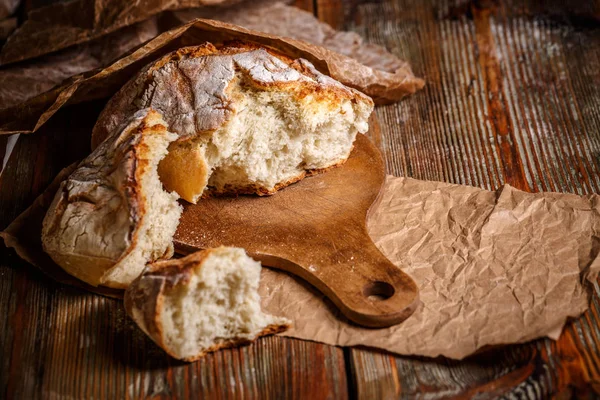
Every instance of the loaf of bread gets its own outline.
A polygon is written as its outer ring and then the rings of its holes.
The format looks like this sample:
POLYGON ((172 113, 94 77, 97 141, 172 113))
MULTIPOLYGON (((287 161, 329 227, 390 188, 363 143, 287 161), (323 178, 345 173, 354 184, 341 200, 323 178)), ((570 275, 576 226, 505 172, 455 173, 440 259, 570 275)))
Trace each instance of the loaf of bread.
POLYGON ((101 285, 118 288, 124 288, 141 273, 147 263, 164 257, 169 258, 173 255, 172 241, 182 210, 176 194, 164 191, 157 172, 158 162, 166 156, 168 145, 178 137, 167 130, 165 122, 157 112, 150 110, 142 110, 134 114, 117 129, 114 134, 93 151, 61 185, 43 221, 42 242, 44 249, 56 263, 72 275, 94 286, 101 285))
POLYGON ((242 248, 221 247, 194 253, 184 258, 157 262, 148 266, 140 277, 135 280, 125 292, 125 306, 128 314, 147 335, 171 356, 186 361, 193 361, 212 351, 252 341, 261 336, 284 331, 289 325, 289 320, 262 313, 258 291, 261 268, 260 264, 247 256, 242 248))
POLYGON ((203 194, 220 193, 243 193, 270 194, 316 170, 322 170, 344 162, 350 154, 357 132, 366 133, 373 103, 369 97, 318 72, 312 64, 303 59, 291 59, 273 50, 245 43, 236 43, 218 47, 208 43, 200 46, 182 48, 163 57, 147 66, 124 86, 107 104, 94 127, 92 141, 94 148, 140 109, 150 107, 161 113, 170 131, 179 136, 170 146, 168 155, 159 165, 159 175, 167 190, 177 192, 185 201, 196 202, 203 194))
POLYGON ((320 73, 305 59, 292 60, 270 49, 239 43, 218 47, 207 43, 201 46, 183 48, 168 54, 147 66, 127 83, 106 105, 93 130, 94 151, 60 187, 43 223, 42 240, 45 251, 66 271, 89 284, 125 289, 141 272, 147 263, 172 256, 172 241, 182 209, 177 202, 178 196, 195 203, 202 195, 228 193, 270 194, 316 170, 322 170, 344 162, 349 155, 357 132, 366 132, 373 103, 370 98, 320 73))

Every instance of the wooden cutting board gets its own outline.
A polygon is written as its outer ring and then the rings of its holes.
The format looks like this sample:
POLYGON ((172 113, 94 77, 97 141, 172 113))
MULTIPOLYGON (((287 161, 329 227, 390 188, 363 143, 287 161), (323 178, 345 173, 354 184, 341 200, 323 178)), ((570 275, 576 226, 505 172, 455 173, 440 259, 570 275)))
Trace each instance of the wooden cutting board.
POLYGON ((264 265, 289 272, 306 280, 329 298, 347 318, 358 324, 370 327, 385 327, 399 323, 412 314, 418 303, 418 290, 414 281, 398 267, 394 265, 378 250, 367 233, 366 223, 368 211, 377 198, 385 177, 383 160, 377 148, 364 135, 358 134, 353 152, 346 163, 325 173, 312 176, 290 186, 271 196, 240 196, 236 198, 207 198, 194 205, 186 204, 175 238, 177 252, 185 254, 201 249, 223 245, 241 247, 264 265))

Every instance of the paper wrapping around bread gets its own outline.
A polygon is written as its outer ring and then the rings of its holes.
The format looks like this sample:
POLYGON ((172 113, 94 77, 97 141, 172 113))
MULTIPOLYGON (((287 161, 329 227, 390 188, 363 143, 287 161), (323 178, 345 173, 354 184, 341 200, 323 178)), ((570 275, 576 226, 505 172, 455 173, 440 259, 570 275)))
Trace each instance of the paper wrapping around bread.
POLYGON ((186 23, 196 18, 213 19, 238 25, 249 29, 283 37, 291 38, 326 48, 351 58, 366 66, 390 75, 398 82, 403 82, 407 87, 417 81, 408 62, 403 60, 382 46, 372 43, 367 43, 357 32, 336 30, 326 23, 320 20, 310 12, 279 2, 255 0, 228 7, 209 7, 181 10, 173 12, 174 17, 181 23, 186 23))
POLYGON ((20 0, 0 0, 0 20, 2 20, 14 14, 20 2, 20 0))
POLYGON ((159 33, 159 28, 155 19, 150 19, 127 27, 106 36, 100 40, 83 43, 56 53, 49 54, 31 61, 23 62, 0 69, 0 109, 14 106, 45 92, 62 83, 65 79, 96 69, 105 65, 155 36, 159 33))
POLYGON ((375 102, 386 102, 395 101, 422 88, 425 82, 417 78, 408 70, 402 70, 397 73, 380 71, 362 64, 355 60, 322 47, 296 40, 249 30, 238 26, 216 21, 199 19, 161 34, 130 54, 125 55, 105 68, 87 72, 70 78, 60 86, 39 95, 17 106, 0 110, 0 134, 21 133, 29 133, 36 130, 61 108, 68 104, 111 96, 145 65, 180 47, 201 44, 208 41, 216 44, 231 40, 239 40, 253 43, 272 48, 293 59, 304 58, 313 64, 318 71, 335 79, 372 97, 375 102))
MULTIPOLYGON (((236 3, 241 0, 140 0, 133 2, 126 0, 73 0, 58 2, 34 9, 28 13, 26 20, 16 33, 10 37, 0 53, 0 64, 4 65, 33 58, 98 38, 116 31, 121 28, 135 24, 166 10, 174 10, 178 9, 236 3)), ((17 4, 19 0, 2 0, 7 3, 7 12, 11 11, 10 6, 17 4)), ((0 20, 2 17, 2 3, 0 3, 0 20)))
MULTIPOLYGON (((26 50, 35 49, 36 58, 0 69, 0 109, 16 105, 50 89, 67 78, 106 65, 115 58, 158 34, 160 29, 163 31, 198 18, 207 18, 235 24, 254 30, 304 41, 327 48, 352 58, 388 77, 393 84, 389 86, 389 94, 377 102, 396 100, 409 93, 415 81, 422 82, 414 76, 408 63, 402 60, 381 46, 371 43, 365 43, 357 33, 353 32, 336 31, 309 13, 298 8, 270 1, 247 1, 229 6, 203 7, 174 12, 173 18, 161 18, 160 27, 156 16, 141 22, 127 26, 104 36, 49 54, 50 49, 22 30, 18 34, 28 36, 19 40, 26 43, 26 50), (272 24, 271 20, 285 21, 284 23, 272 24)), ((48 24, 52 24, 53 18, 49 17, 48 24)), ((132 23, 131 19, 127 18, 128 23, 132 23)))

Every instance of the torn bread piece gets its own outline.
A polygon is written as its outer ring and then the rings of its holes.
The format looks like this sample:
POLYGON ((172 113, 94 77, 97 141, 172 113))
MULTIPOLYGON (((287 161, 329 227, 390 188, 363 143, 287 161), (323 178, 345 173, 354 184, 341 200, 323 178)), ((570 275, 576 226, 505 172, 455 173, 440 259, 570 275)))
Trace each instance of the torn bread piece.
POLYGON ((62 183, 43 221, 42 241, 45 252, 59 265, 70 274, 94 286, 101 285, 116 288, 126 288, 142 271, 147 263, 162 258, 170 258, 173 253, 172 241, 182 210, 177 201, 177 194, 164 191, 157 172, 158 162, 166 156, 168 145, 178 137, 167 130, 165 122, 156 111, 146 109, 135 113, 129 121, 78 165, 77 169, 62 183))
POLYGON ((157 262, 148 266, 142 275, 133 282, 125 292, 125 305, 127 312, 143 331, 172 357, 187 361, 194 361, 209 352, 253 341, 259 337, 284 331, 291 325, 287 319, 262 313, 258 291, 261 268, 260 263, 249 257, 242 248, 220 247, 194 253, 183 258, 157 262))
POLYGON ((318 171, 343 163, 351 152, 356 134, 368 131, 368 119, 373 109, 373 102, 369 97, 318 72, 311 63, 303 59, 291 59, 273 50, 246 43, 234 43, 219 47, 208 44, 182 48, 163 57, 147 66, 108 101, 93 130, 92 145, 97 146, 119 126, 140 108, 150 107, 161 111, 169 130, 179 135, 169 148, 169 154, 159 165, 159 174, 166 188, 176 192, 185 200, 194 203, 204 194, 270 194, 300 179, 312 171, 318 171))

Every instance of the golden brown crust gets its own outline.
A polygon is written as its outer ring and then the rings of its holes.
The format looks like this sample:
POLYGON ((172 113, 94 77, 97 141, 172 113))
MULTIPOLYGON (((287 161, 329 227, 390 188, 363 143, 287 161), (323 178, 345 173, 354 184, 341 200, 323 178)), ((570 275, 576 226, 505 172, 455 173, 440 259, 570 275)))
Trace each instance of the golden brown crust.
POLYGON ((345 159, 326 168, 313 169, 305 170, 298 175, 284 182, 280 182, 272 189, 267 188, 259 185, 250 185, 242 187, 237 186, 225 185, 223 189, 218 190, 214 188, 208 187, 202 197, 203 198, 222 196, 252 195, 265 196, 269 196, 274 194, 280 190, 307 177, 323 173, 340 166, 344 164, 347 160, 345 159))
MULTIPOLYGON (((209 353, 217 351, 221 349, 236 347, 252 343, 256 340, 261 337, 275 334, 283 332, 290 328, 290 324, 283 324, 281 325, 269 325, 255 336, 254 339, 250 340, 245 338, 233 339, 213 346, 206 349, 202 352, 192 357, 182 358, 183 361, 191 362, 196 361, 205 356, 209 353)), ((167 352, 171 357, 178 358, 173 354, 168 351, 167 352)))
MULTIPOLYGON (((144 175, 149 173, 151 151, 145 139, 154 134, 167 135, 166 126, 155 122, 161 118, 156 112, 150 110, 139 115, 124 129, 80 163, 77 168, 61 185, 44 219, 42 231, 42 242, 44 249, 56 263, 72 275, 94 286, 103 284, 103 278, 108 271, 132 252, 139 242, 139 231, 142 218, 146 215, 147 201, 141 190, 141 180, 144 175)), ((111 287, 126 288, 124 284, 112 283, 111 287)))
POLYGON ((249 182, 244 186, 233 183, 224 187, 210 188, 211 167, 208 162, 206 143, 214 133, 225 127, 238 112, 237 105, 243 103, 244 93, 278 91, 286 94, 290 102, 303 109, 305 113, 329 111, 344 113, 343 108, 348 106, 348 101, 354 103, 351 108, 372 109, 372 100, 356 90, 347 87, 317 71, 312 64, 303 59, 292 59, 271 48, 237 41, 215 46, 208 42, 200 46, 185 47, 168 54, 148 65, 131 80, 110 100, 101 114, 93 130, 93 146, 98 143, 126 118, 139 107, 151 107, 160 110, 170 130, 178 135, 178 139, 170 147, 170 152, 159 166, 159 174, 166 190, 176 192, 185 200, 194 203, 202 196, 230 194, 248 194, 269 195, 309 175, 309 171, 288 171, 287 174, 298 174, 286 181, 267 187, 249 182))
MULTIPOLYGON (((124 299, 124 303, 126 311, 142 330, 156 342, 162 337, 161 331, 155 322, 155 317, 162 308, 162 295, 164 280, 158 279, 141 281, 142 275, 133 282, 125 292, 124 299)), ((157 342, 163 348, 165 344, 157 342)))
MULTIPOLYGON (((149 265, 144 272, 144 276, 154 279, 160 277, 172 281, 173 277, 177 277, 177 282, 187 282, 193 272, 202 267, 204 260, 214 252, 214 249, 208 249, 196 252, 188 255, 182 258, 159 261, 149 265)), ((174 283, 170 283, 170 287, 174 286, 174 283)))

